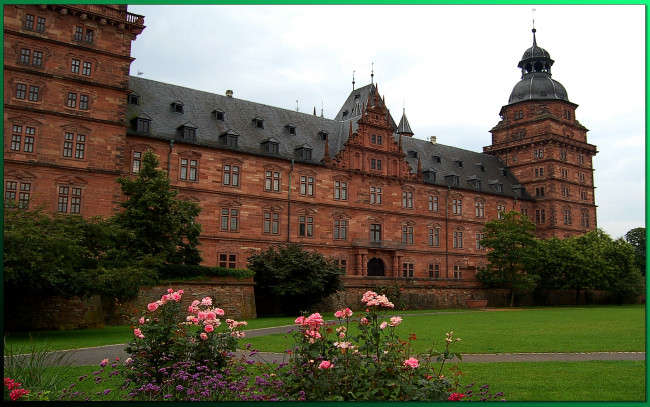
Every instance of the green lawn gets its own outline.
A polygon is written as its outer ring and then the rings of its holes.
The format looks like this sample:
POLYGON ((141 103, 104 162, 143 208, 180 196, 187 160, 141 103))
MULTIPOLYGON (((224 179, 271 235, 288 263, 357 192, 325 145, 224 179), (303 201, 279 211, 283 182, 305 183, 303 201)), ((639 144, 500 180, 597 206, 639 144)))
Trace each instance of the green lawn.
MULTIPOLYGON (((645 351, 645 308, 641 306, 613 306, 608 307, 545 308, 502 310, 480 312, 407 315, 397 329, 400 337, 405 338, 411 333, 415 333, 417 337, 414 346, 417 352, 426 352, 433 344, 436 349, 443 349, 445 333, 453 331, 455 337, 459 337, 463 340, 455 345, 455 351, 463 353, 509 353, 532 352, 586 352, 609 351, 645 351)), ((282 352, 290 347, 293 339, 289 334, 278 334, 263 337, 246 339, 254 348, 264 351, 282 352)))

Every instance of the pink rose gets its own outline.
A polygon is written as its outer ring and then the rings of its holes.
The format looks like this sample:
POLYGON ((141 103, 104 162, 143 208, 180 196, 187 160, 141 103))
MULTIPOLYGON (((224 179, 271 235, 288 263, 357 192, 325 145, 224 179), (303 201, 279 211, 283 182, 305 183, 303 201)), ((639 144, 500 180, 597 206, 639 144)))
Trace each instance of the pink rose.
POLYGON ((207 306, 213 305, 212 304, 212 299, 209 297, 205 297, 201 300, 201 304, 207 306))
POLYGON ((224 310, 219 308, 215 308, 214 311, 215 312, 217 316, 223 316, 225 315, 225 311, 224 310))
POLYGON ((213 311, 209 311, 204 315, 206 315, 206 319, 207 319, 211 320, 216 319, 216 313, 213 311))
POLYGON ((144 336, 139 328, 135 328, 133 332, 136 337, 140 338, 144 338, 144 336))
POLYGON ((214 331, 214 326, 209 324, 204 327, 205 332, 209 333, 214 331))
POLYGON ((303 325, 305 318, 304 316, 299 316, 301 317, 296 318, 294 322, 295 322, 295 324, 299 325, 303 325))
POLYGON ((362 319, 361 317, 360 324, 363 325, 369 325, 370 322, 369 321, 367 318, 363 317, 362 319))
POLYGON ((154 302, 155 303, 149 303, 147 306, 148 310, 152 312, 156 311, 159 307, 159 305, 158 304, 154 302))
POLYGON ((380 328, 381 330, 385 329, 388 325, 389 324, 385 321, 380 324, 380 328))
POLYGON ((208 338, 207 334, 205 332, 201 332, 203 333, 200 333, 200 338, 203 340, 207 340, 208 338))
POLYGON ((419 361, 415 358, 412 357, 404 361, 404 366, 414 369, 418 367, 419 365, 419 361))
POLYGON ((323 361, 319 364, 318 368, 321 369, 330 369, 334 367, 334 366, 331 362, 327 361, 323 361))
POLYGON ((390 320, 391 321, 390 325, 396 327, 394 326, 398 326, 402 321, 402 318, 398 316, 394 317, 391 317, 390 320))
POLYGON ((459 401, 466 396, 465 394, 461 393, 453 393, 449 396, 448 400, 451 401, 459 401))
POLYGON ((143 317, 142 316, 139 320, 139 324, 142 325, 145 323, 145 318, 143 317))
POLYGON ((168 293, 172 293, 175 291, 171 288, 170 288, 168 289, 167 290, 168 293))

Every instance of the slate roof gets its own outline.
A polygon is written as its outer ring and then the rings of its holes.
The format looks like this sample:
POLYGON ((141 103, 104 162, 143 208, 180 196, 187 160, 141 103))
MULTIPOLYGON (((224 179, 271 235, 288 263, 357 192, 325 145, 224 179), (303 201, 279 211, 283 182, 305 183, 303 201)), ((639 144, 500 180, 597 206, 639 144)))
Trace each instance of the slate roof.
MULTIPOLYGON (((369 85, 353 90, 334 120, 308 114, 165 83, 131 76, 128 88, 139 96, 139 104, 127 104, 127 120, 131 121, 139 117, 150 120, 150 134, 137 133, 135 126, 128 127, 128 134, 222 149, 231 149, 242 152, 307 162, 320 166, 325 153, 325 142, 318 133, 326 132, 329 144, 329 153, 332 157, 343 148, 348 136, 350 122, 356 132, 356 122, 361 113, 357 108, 358 101, 362 107, 374 85, 369 85), (186 125, 196 128, 195 141, 184 140, 179 128, 186 125), (227 147, 220 136, 227 133, 238 136, 238 148, 227 147), (265 150, 265 143, 270 140, 279 142, 278 154, 272 154, 265 150), (312 160, 306 160, 299 154, 302 148, 312 148, 312 160), (172 103, 182 103, 183 113, 175 112, 172 103), (263 128, 257 128, 254 119, 263 120, 263 128), (223 120, 218 120, 215 111, 223 112, 223 120), (289 132, 292 125, 295 129, 295 135, 289 132), (342 114, 348 109, 347 118, 342 114)), ((531 198, 526 194, 517 193, 518 182, 497 157, 410 137, 402 136, 402 146, 413 173, 418 170, 418 158, 409 156, 408 151, 415 151, 420 160, 422 171, 436 171, 436 182, 425 181, 439 186, 473 190, 477 191, 467 180, 474 175, 482 181, 480 191, 499 195, 531 198), (460 182, 457 186, 449 183, 445 176, 457 173, 460 182), (489 183, 503 184, 503 193, 498 193, 489 183), (454 159, 463 160, 463 167, 458 167, 454 159), (439 164, 434 158, 434 154, 442 157, 439 164), (485 168, 483 172, 477 166, 478 162, 485 168)), ((399 142, 400 135, 394 134, 395 141, 399 142)), ((393 128, 398 129, 391 116, 393 128)))

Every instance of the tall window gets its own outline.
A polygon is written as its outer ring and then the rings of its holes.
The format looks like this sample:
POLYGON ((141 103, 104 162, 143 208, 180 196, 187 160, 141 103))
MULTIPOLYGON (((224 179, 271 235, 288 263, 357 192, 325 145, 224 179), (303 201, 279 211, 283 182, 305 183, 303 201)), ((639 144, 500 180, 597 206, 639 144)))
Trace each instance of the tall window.
POLYGON ((91 75, 92 69, 92 63, 87 61, 84 61, 83 64, 82 75, 89 76, 91 75))
POLYGON ((484 203, 482 202, 477 201, 476 204, 476 216, 477 218, 481 218, 484 217, 484 212, 485 208, 484 207, 484 203))
POLYGON ((26 99, 27 84, 18 83, 16 86, 16 93, 15 97, 22 100, 26 99))
POLYGON ((335 181, 334 184, 334 199, 337 200, 347 200, 348 195, 347 182, 343 181, 335 181))
POLYGON ((375 134, 371 135, 371 144, 383 145, 382 144, 382 136, 380 135, 373 135, 375 134))
POLYGON ((412 263, 406 263, 406 262, 402 264, 402 269, 403 277, 414 277, 414 264, 412 263))
POLYGON ((381 170, 382 168, 382 160, 372 158, 370 162, 370 168, 374 170, 381 170))
POLYGON ((77 59, 72 59, 71 62, 71 73, 79 74, 80 72, 81 61, 77 59))
POLYGON ((301 215, 299 218, 299 236, 308 237, 313 237, 314 225, 314 218, 311 216, 305 216, 301 215))
POLYGON ((31 183, 27 183, 14 181, 6 181, 5 186, 5 206, 7 201, 15 201, 20 209, 27 209, 29 205, 30 196, 31 190, 31 183))
POLYGON ((45 31, 45 22, 47 20, 43 17, 39 17, 37 18, 36 31, 43 32, 45 31))
POLYGON ((439 264, 429 264, 429 268, 428 266, 429 272, 429 278, 433 278, 437 279, 440 278, 440 268, 439 264))
POLYGON ((402 243, 407 245, 411 245, 413 244, 414 236, 414 230, 413 226, 405 225, 402 228, 402 243))
POLYGON ((139 173, 141 167, 142 153, 139 151, 133 151, 132 160, 132 172, 135 173, 139 173))
POLYGON ((535 189, 536 193, 536 197, 544 197, 544 187, 536 187, 535 189))
POLYGON ((77 104, 77 94, 75 93, 69 92, 67 98, 67 107, 72 108, 76 108, 77 104))
POLYGON ((452 202, 452 213, 457 215, 461 215, 462 213, 462 199, 453 199, 452 202))
POLYGON ((345 219, 335 219, 334 222, 334 239, 337 240, 345 240, 347 239, 347 235, 348 221, 345 219))
POLYGON ((578 163, 580 164, 584 164, 584 155, 578 155, 578 163))
POLYGON ((263 234, 272 234, 276 235, 279 234, 279 226, 280 214, 276 212, 272 211, 265 211, 263 214, 263 234))
POLYGON ((77 41, 81 42, 85 42, 89 44, 92 44, 94 40, 94 31, 93 29, 76 26, 75 29, 74 36, 74 40, 77 41))
POLYGON ((380 205, 382 200, 382 189, 381 187, 377 187, 371 186, 370 189, 370 204, 373 204, 380 205))
POLYGON ((535 217, 535 221, 537 224, 541 224, 546 223, 545 213, 545 209, 539 209, 534 212, 536 212, 535 217))
POLYGON ((453 248, 463 248, 463 232, 456 229, 453 233, 453 248))
POLYGON ((564 223, 565 225, 569 225, 572 224, 571 213, 571 211, 567 209, 565 210, 564 211, 564 223))
POLYGON ((86 142, 85 135, 81 134, 77 134, 70 132, 65 132, 64 137, 63 153, 63 157, 70 158, 83 159, 85 154, 85 146, 86 142))
POLYGON ((497 218, 499 219, 503 219, 504 214, 506 211, 506 206, 503 204, 498 204, 497 207, 497 218))
POLYGON ((39 86, 30 85, 29 90, 28 96, 28 100, 34 102, 38 102, 39 100, 39 93, 40 89, 39 86))
POLYGON ((569 197, 570 195, 569 191, 569 187, 563 186, 561 188, 561 195, 564 197, 569 197))
POLYGON ((585 200, 586 202, 587 198, 587 191, 585 190, 580 190, 580 196, 581 200, 585 200))
POLYGON ((280 172, 267 170, 265 173, 265 191, 280 192, 280 172))
POLYGON ((31 153, 34 151, 35 133, 36 129, 30 126, 14 125, 12 127, 12 131, 10 149, 14 151, 21 151, 31 153))
POLYGON ((312 176, 300 176, 300 194, 303 195, 310 196, 314 196, 315 178, 312 176))
POLYGON ((585 227, 589 227, 589 215, 587 211, 585 210, 586 211, 582 211, 582 226, 585 227))
POLYGON ((235 208, 222 208, 221 213, 221 231, 237 231, 239 222, 239 210, 235 208))
POLYGON ((81 188, 70 187, 66 186, 59 186, 58 191, 58 204, 57 211, 63 213, 79 214, 81 207, 81 198, 82 194, 81 188))
POLYGON ((347 260, 345 259, 335 259, 336 264, 338 265, 343 272, 345 274, 347 270, 347 260))
POLYGON ((240 185, 239 176, 240 178, 240 167, 235 165, 224 164, 223 177, 223 186, 239 187, 240 185))
POLYGON ((180 165, 180 169, 179 178, 182 180, 193 181, 197 181, 198 173, 198 162, 199 161, 185 158, 181 158, 180 165))
POLYGON ((476 235, 476 250, 484 250, 484 248, 481 243, 481 242, 484 238, 484 234, 478 233, 476 235))
POLYGON ((33 30, 34 28, 34 23, 35 19, 34 15, 28 14, 27 13, 25 20, 25 24, 24 28, 28 30, 33 30))
POLYGON ((563 161, 567 161, 567 154, 566 150, 560 150, 560 160, 563 161))
POLYGON ((542 167, 538 168, 535 168, 534 173, 535 171, 535 177, 543 177, 544 175, 544 168, 542 167))
POLYGON ((461 266, 457 264, 453 266, 453 278, 456 279, 462 279, 462 275, 461 266))
POLYGON ((440 228, 429 228, 428 234, 429 242, 429 246, 438 247, 440 246, 440 228))
POLYGON ((409 191, 403 191, 402 196, 402 206, 403 208, 412 209, 413 207, 413 192, 409 191))
POLYGON ((436 212, 438 212, 439 208, 439 203, 438 196, 434 195, 428 197, 428 205, 429 211, 436 212))
POLYGON ((586 181, 586 177, 584 173, 579 173, 579 182, 581 183, 585 183, 586 181))
POLYGON ((561 168, 561 176, 564 178, 568 178, 568 169, 564 168, 561 168))
POLYGON ((237 264, 237 255, 235 254, 229 254, 221 253, 223 254, 219 254, 219 267, 226 268, 236 268, 237 264))
POLYGON ((382 224, 371 224, 370 227, 370 238, 371 242, 379 242, 382 240, 381 225, 382 224))
POLYGON ((534 152, 534 158, 539 159, 543 158, 543 149, 535 149, 534 152))

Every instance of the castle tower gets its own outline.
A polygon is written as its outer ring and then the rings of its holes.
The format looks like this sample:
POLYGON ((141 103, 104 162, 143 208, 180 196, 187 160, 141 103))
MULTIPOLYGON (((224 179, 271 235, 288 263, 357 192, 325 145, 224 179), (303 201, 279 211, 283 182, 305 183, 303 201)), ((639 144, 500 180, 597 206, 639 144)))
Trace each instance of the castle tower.
POLYGON ((20 207, 45 205, 46 210, 88 216, 102 215, 109 216, 119 208, 120 191, 114 177, 122 174, 126 133, 126 107, 129 94, 129 69, 131 61, 131 43, 144 28, 144 17, 128 13, 126 5, 25 5, 4 5, 4 191, 6 199, 15 200, 20 207))
POLYGON ((514 86, 507 105, 503 106, 500 112, 501 121, 492 129, 492 145, 483 148, 485 153, 498 156, 536 199, 534 206, 522 210, 537 226, 537 236, 543 238, 556 236, 561 238, 585 233, 597 227, 592 158, 597 152, 596 147, 587 142, 587 129, 578 122, 575 113, 578 105, 570 101, 563 85, 552 78, 551 69, 554 62, 547 51, 537 45, 535 28, 533 31, 533 45, 525 51, 518 65, 522 72, 521 80, 514 86))

